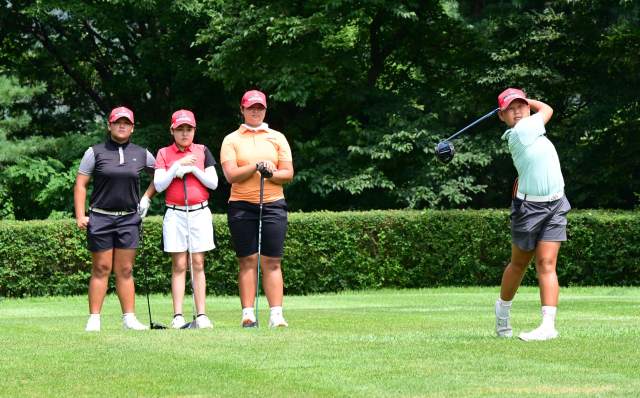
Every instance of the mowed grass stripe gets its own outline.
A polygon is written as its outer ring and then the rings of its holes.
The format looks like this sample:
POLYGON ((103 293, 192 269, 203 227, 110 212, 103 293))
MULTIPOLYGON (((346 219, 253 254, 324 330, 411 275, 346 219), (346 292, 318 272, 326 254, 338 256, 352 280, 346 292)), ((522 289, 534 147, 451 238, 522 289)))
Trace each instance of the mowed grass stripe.
MULTIPOLYGON (((640 396, 640 288, 562 288, 557 323, 560 336, 554 341, 526 343, 515 339, 496 339, 493 330, 493 305, 499 289, 475 287, 393 291, 352 292, 285 298, 285 314, 291 328, 268 328, 268 310, 265 298, 261 296, 260 329, 240 329, 238 297, 208 297, 207 308, 215 330, 122 331, 118 297, 108 295, 103 309, 101 333, 83 332, 87 317, 87 297, 8 299, 0 301, 0 336, 3 348, 0 353, 0 396, 262 396, 266 395, 332 397, 374 396, 378 397, 435 396, 640 396)), ((514 302, 512 317, 515 334, 538 327, 540 320, 539 294, 536 288, 522 288, 514 302)), ((172 317, 170 296, 151 296, 154 321, 169 325, 172 317)), ((137 298, 137 317, 144 323, 149 323, 144 295, 137 298)), ((185 314, 192 309, 187 301, 185 314)))

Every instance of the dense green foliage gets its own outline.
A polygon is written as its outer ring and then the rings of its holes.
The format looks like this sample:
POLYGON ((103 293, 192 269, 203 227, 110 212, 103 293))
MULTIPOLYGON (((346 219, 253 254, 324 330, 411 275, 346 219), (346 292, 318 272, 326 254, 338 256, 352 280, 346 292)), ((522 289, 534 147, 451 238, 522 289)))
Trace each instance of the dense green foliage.
MULTIPOLYGON (((283 261, 284 286, 286 294, 303 294, 374 288, 415 288, 441 286, 499 286, 503 271, 510 258, 508 211, 390 211, 331 213, 291 213, 283 261)), ((81 294, 86 291, 91 271, 90 255, 86 248, 85 233, 78 230, 73 220, 0 222, 0 295, 10 297, 81 294)), ((640 215, 636 212, 577 211, 570 213, 568 232, 571 241, 562 245, 558 262, 558 276, 561 285, 595 285, 640 286, 640 215)), ((213 294, 237 294, 237 264, 225 216, 218 215, 213 217, 219 247, 206 255, 206 270, 208 291, 213 294)), ((170 293, 171 257, 158 249, 162 225, 159 217, 145 218, 146 253, 151 290, 157 293, 170 293)), ((134 271, 138 293, 144 290, 140 250, 134 271)), ((537 285, 535 270, 531 267, 523 282, 529 285, 537 285)), ((111 279, 110 292, 115 288, 111 279)))
MULTIPOLYGON (((23 219, 54 217, 71 212, 71 181, 76 163, 88 146, 105 138, 104 117, 112 107, 124 105, 134 110, 137 124, 132 140, 154 152, 171 142, 167 131, 171 112, 184 107, 194 111, 198 120, 197 139, 217 153, 224 136, 238 126, 238 103, 244 90, 257 88, 267 93, 269 104, 266 121, 287 136, 292 145, 296 177, 285 189, 291 210, 356 210, 409 208, 502 208, 516 174, 504 142, 498 140, 505 127, 495 116, 453 140, 459 153, 449 166, 439 165, 432 155, 434 144, 497 107, 497 94, 509 86, 522 88, 531 97, 549 103, 556 111, 546 131, 559 152, 569 198, 579 208, 632 208, 638 204, 640 165, 640 106, 636 97, 640 76, 640 4, 626 0, 547 1, 543 0, 334 0, 319 2, 287 0, 151 1, 111 0, 94 3, 82 0, 74 2, 15 0, 0 9, 0 73, 12 82, 38 88, 22 103, 1 105, 15 115, 25 111, 31 119, 15 126, 12 139, 59 138, 65 145, 47 146, 32 140, 40 158, 0 164, 0 185, 15 188, 0 190, 0 217, 23 219), (39 191, 55 188, 56 195, 39 191), (19 197, 21 208, 11 207, 19 197)), ((230 188, 220 172, 222 183, 210 200, 217 210, 224 209, 230 188)))

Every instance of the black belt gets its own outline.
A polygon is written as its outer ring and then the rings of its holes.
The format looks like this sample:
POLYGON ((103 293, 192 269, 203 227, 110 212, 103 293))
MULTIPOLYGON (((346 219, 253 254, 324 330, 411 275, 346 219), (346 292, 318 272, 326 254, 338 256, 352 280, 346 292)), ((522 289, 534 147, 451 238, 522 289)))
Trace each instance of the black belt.
MULTIPOLYGON (((208 207, 208 203, 206 201, 198 205, 195 205, 189 206, 189 211, 196 211, 201 210, 208 207)), ((166 205, 167 209, 171 209, 175 211, 187 212, 186 206, 170 205, 168 204, 166 205)))

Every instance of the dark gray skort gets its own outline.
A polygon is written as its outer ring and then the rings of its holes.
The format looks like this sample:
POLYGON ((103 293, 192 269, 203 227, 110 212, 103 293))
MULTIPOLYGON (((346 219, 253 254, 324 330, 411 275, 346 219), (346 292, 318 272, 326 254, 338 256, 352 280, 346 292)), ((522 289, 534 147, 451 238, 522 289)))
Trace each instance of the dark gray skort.
POLYGON ((522 250, 529 251, 535 249, 536 245, 538 241, 548 241, 561 242, 567 240, 566 230, 567 222, 567 213, 572 209, 566 195, 561 198, 552 202, 534 202, 522 200, 518 198, 513 198, 511 210, 511 241, 522 250))

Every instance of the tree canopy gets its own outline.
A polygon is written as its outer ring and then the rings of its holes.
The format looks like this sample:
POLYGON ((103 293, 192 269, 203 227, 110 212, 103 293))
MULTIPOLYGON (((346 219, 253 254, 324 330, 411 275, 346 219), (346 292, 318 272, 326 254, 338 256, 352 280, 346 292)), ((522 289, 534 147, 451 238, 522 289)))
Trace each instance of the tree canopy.
MULTIPOLYGON (((327 1, 259 0, 214 1, 108 0, 103 2, 42 0, 16 0, 0 10, 0 74, 11 86, 33 91, 21 101, 3 101, 4 119, 26 114, 2 139, 27 149, 26 156, 0 159, 0 181, 8 198, 25 198, 45 211, 4 210, 16 218, 41 218, 72 211, 71 183, 77 162, 88 146, 105 138, 105 117, 112 107, 124 105, 136 112, 136 129, 132 140, 154 152, 171 142, 168 130, 171 112, 183 108, 193 110, 198 121, 197 139, 217 154, 223 138, 239 125, 239 100, 245 91, 258 88, 268 97, 267 123, 286 135, 292 147, 297 177, 284 187, 290 210, 485 207, 505 207, 509 204, 511 185, 517 174, 501 135, 506 126, 495 116, 453 139, 458 153, 448 166, 438 164, 433 155, 434 145, 497 107, 497 95, 507 87, 521 87, 529 97, 549 103, 556 111, 546 129, 560 156, 568 196, 574 207, 632 208, 638 203, 640 164, 638 130, 640 119, 637 90, 640 73, 640 5, 633 1, 436 0, 331 0, 327 1)), ((231 187, 224 181, 211 197, 215 209, 222 212, 231 187)))

